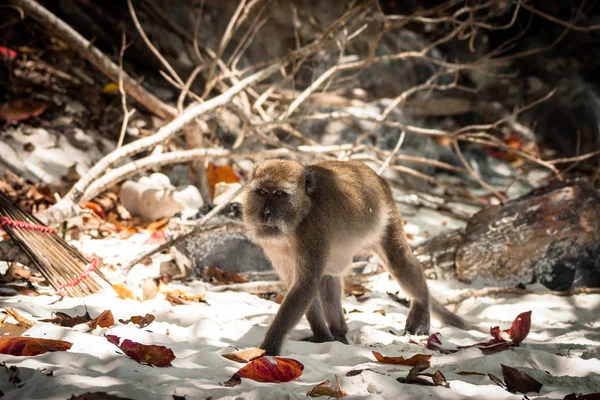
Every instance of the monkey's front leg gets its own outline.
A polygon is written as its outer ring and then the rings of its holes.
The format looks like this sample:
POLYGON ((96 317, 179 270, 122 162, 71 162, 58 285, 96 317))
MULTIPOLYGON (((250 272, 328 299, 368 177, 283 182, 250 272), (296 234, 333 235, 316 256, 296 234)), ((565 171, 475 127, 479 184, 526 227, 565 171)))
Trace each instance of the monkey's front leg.
POLYGON ((267 331, 265 338, 260 347, 266 351, 265 355, 278 355, 280 351, 286 336, 300 320, 303 315, 308 311, 309 307, 317 295, 322 272, 322 267, 312 263, 312 265, 299 266, 300 270, 297 276, 296 281, 289 290, 272 323, 267 331))

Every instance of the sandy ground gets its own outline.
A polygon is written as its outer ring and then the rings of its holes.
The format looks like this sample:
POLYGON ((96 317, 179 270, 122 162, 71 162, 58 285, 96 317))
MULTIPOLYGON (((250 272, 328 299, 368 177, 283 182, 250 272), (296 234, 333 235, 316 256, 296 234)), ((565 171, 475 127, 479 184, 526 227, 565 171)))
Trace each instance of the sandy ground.
MULTIPOLYGON (((224 387, 223 383, 243 365, 223 358, 221 354, 245 347, 258 346, 278 307, 276 303, 245 293, 207 293, 206 303, 173 306, 161 296, 146 302, 119 299, 115 294, 102 293, 84 298, 66 299, 53 304, 57 296, 24 297, 20 296, 1 298, 2 306, 11 306, 26 317, 36 320, 51 317, 54 310, 81 316, 87 310, 93 318, 105 310, 111 310, 116 320, 152 313, 157 319, 145 328, 117 323, 114 327, 87 332, 40 322, 24 334, 28 336, 64 340, 74 343, 70 351, 48 353, 33 357, 0 356, 0 361, 19 368, 23 386, 15 389, 4 370, 0 368, 0 387, 6 399, 67 399, 71 396, 91 391, 101 391, 134 399, 165 399, 177 395, 190 399, 223 398, 271 399, 304 398, 310 389, 324 380, 339 378, 348 399, 416 399, 429 398, 452 399, 522 399, 523 394, 512 394, 493 383, 487 375, 462 375, 458 372, 477 372, 502 377, 501 364, 516 367, 544 384, 540 393, 527 393, 528 398, 561 398, 570 393, 600 392, 600 295, 584 295, 569 297, 542 295, 506 298, 478 298, 464 302, 457 312, 484 327, 498 325, 506 329, 519 313, 532 310, 532 330, 520 347, 485 355, 480 349, 470 348, 444 355, 409 342, 410 338, 400 335, 408 309, 388 297, 386 291, 397 292, 399 287, 384 273, 369 285, 373 291, 365 295, 366 301, 360 302, 352 295, 343 301, 350 329, 348 335, 351 345, 336 343, 316 344, 300 340, 311 334, 305 318, 291 334, 282 355, 300 361, 305 367, 302 376, 295 381, 280 384, 260 383, 245 379, 236 387, 224 387), (450 384, 450 388, 400 384, 395 378, 406 376, 410 367, 378 363, 372 353, 373 349, 387 356, 432 354, 430 373, 440 369, 450 384), (112 334, 146 344, 164 345, 172 349, 176 356, 172 367, 160 368, 141 365, 124 355, 104 338, 103 334, 112 334), (346 376, 348 371, 364 370, 355 376, 346 376)), ((139 235, 128 241, 104 240, 87 242, 86 246, 111 262, 123 254, 134 255, 145 238, 139 235)), ((488 339, 487 335, 477 332, 465 332, 449 327, 441 327, 434 321, 432 331, 441 333, 447 344, 465 345, 488 339)), ((429 281, 432 292, 440 299, 452 297, 466 288, 455 282, 429 281)), ((204 290, 201 284, 180 286, 191 293, 204 290)), ((151 275, 155 265, 141 268, 137 273, 151 275)))

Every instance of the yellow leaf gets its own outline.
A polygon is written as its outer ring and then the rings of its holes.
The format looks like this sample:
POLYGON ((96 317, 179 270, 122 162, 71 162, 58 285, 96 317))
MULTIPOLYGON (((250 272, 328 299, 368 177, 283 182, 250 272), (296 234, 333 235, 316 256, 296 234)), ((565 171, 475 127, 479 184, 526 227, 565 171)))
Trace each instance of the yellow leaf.
POLYGON ((129 299, 136 300, 136 297, 128 286, 124 284, 113 284, 112 286, 113 290, 117 293, 120 298, 125 299, 129 299))
POLYGON ((119 85, 115 83, 109 83, 105 85, 102 92, 112 94, 119 93, 119 85))

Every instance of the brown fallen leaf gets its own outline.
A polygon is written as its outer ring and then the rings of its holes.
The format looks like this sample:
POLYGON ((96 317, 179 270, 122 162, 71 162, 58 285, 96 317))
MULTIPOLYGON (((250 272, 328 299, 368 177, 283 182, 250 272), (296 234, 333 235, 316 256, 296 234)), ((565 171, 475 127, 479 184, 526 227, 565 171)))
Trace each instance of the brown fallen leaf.
POLYGON ((18 99, 7 102, 0 106, 0 119, 11 121, 19 121, 38 116, 46 110, 46 103, 37 100, 23 99, 18 99))
POLYGON ((71 348, 72 343, 60 340, 41 339, 37 338, 18 336, 20 337, 6 337, 0 338, 0 353, 16 356, 33 356, 54 351, 65 351, 71 348))
POLYGON ((29 328, 23 325, 8 323, 5 322, 0 324, 0 336, 20 336, 29 329, 29 328))
POLYGON ((15 309, 7 306, 5 306, 5 308, 6 312, 10 315, 20 324, 29 328, 34 326, 37 322, 28 319, 19 314, 15 309))
POLYGON ((411 369, 405 378, 399 377, 396 381, 403 383, 414 383, 424 385, 432 386, 432 383, 422 378, 417 377, 419 374, 430 367, 430 361, 421 361, 411 368, 411 369))
POLYGON ((121 339, 115 335, 106 335, 105 337, 113 344, 121 349, 125 354, 141 364, 145 364, 157 367, 167 367, 172 365, 170 362, 176 358, 172 350, 165 346, 153 345, 146 345, 126 339, 121 342, 121 339))
POLYGON ((13 285, 5 285, 0 288, 0 296, 14 296, 20 294, 22 295, 36 297, 40 295, 36 290, 25 286, 13 285))
POLYGON ((376 351, 371 352, 379 362, 390 364, 409 366, 414 366, 421 362, 428 361, 431 359, 432 355, 422 354, 417 354, 407 359, 401 356, 393 357, 384 356, 376 351))
POLYGON ((88 322, 88 324, 92 330, 96 329, 99 326, 103 328, 108 328, 114 325, 115 321, 112 312, 109 310, 104 310, 99 316, 92 320, 88 322))
POLYGON ((525 394, 531 392, 539 393, 543 385, 538 381, 529 375, 515 368, 501 364, 502 371, 506 388, 508 391, 513 393, 518 392, 525 394))
POLYGON ((155 320, 155 316, 151 314, 148 313, 144 316, 133 316, 127 320, 119 319, 119 323, 120 322, 124 324, 133 323, 137 325, 141 328, 143 328, 147 326, 155 320))
POLYGON ((24 268, 13 262, 10 265, 4 276, 7 283, 12 282, 19 280, 28 280, 32 277, 30 271, 24 268))
POLYGON ((293 359, 280 357, 266 356, 254 360, 236 372, 224 385, 228 387, 235 386, 241 384, 241 378, 245 378, 261 382, 265 382, 278 383, 291 381, 301 376, 304 368, 303 364, 293 359))
POLYGON ((342 390, 339 378, 335 375, 337 385, 337 389, 335 389, 331 386, 331 382, 328 380, 320 383, 308 392, 307 396, 313 397, 317 397, 326 396, 329 398, 334 397, 332 398, 340 399, 348 394, 342 390))
POLYGON ((87 311, 84 315, 72 317, 65 313, 57 311, 53 313, 53 318, 45 319, 39 321, 42 322, 49 322, 60 326, 69 327, 73 327, 79 324, 86 323, 92 320, 91 317, 87 311))
POLYGON ((209 266, 204 269, 203 275, 206 276, 210 283, 217 284, 247 283, 247 281, 237 273, 229 271, 224 271, 214 266, 209 266))
POLYGON ((486 374, 484 373, 468 371, 460 371, 455 373, 458 375, 478 375, 485 376, 486 374))
POLYGON ((438 370, 432 375, 433 383, 436 386, 442 386, 450 389, 450 385, 443 374, 440 370, 438 370))
POLYGON ((251 361, 264 355, 265 350, 257 348, 249 348, 247 349, 241 350, 229 353, 222 354, 222 357, 226 358, 230 360, 242 363, 247 363, 251 361))

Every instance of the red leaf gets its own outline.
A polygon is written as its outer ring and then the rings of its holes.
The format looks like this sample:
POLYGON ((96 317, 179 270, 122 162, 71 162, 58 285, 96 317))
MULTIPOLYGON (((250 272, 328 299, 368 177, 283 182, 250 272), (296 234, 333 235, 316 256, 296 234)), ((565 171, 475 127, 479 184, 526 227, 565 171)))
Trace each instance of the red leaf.
POLYGON ((530 330, 531 324, 531 317, 532 311, 528 311, 520 314, 517 317, 513 322, 511 328, 505 332, 508 332, 511 339, 512 339, 516 346, 525 339, 528 335, 530 330))
POLYGON ((18 99, 3 104, 0 108, 0 119, 12 121, 18 121, 25 120, 31 117, 35 117, 41 114, 46 108, 46 103, 36 100, 18 99))
POLYGON ((125 339, 119 345, 120 339, 117 335, 106 335, 107 340, 108 340, 122 350, 125 354, 141 364, 145 364, 158 367, 167 367, 172 365, 171 361, 176 358, 172 350, 164 346, 154 345, 146 345, 131 341, 130 339, 125 339))
POLYGON ((0 46, 0 55, 10 59, 14 59, 16 57, 17 53, 17 52, 11 49, 7 48, 3 46, 0 46))
POLYGON ((414 366, 420 362, 427 361, 431 359, 432 355, 421 354, 417 354, 407 359, 401 356, 393 357, 384 356, 380 353, 373 351, 373 354, 378 361, 384 363, 399 365, 410 366, 414 366))
POLYGON ((16 356, 33 356, 55 351, 65 351, 71 348, 72 343, 60 340, 41 339, 29 337, 4 337, 0 339, 0 353, 16 356))
POLYGON ((300 362, 289 358, 267 356, 256 359, 239 370, 225 383, 225 386, 235 386, 241 384, 241 378, 251 379, 260 382, 269 382, 276 383, 287 382, 295 379, 302 375, 304 367, 300 362))
POLYGON ((83 208, 89 209, 101 217, 102 217, 106 216, 102 208, 99 204, 92 202, 84 202, 80 204, 83 208))

